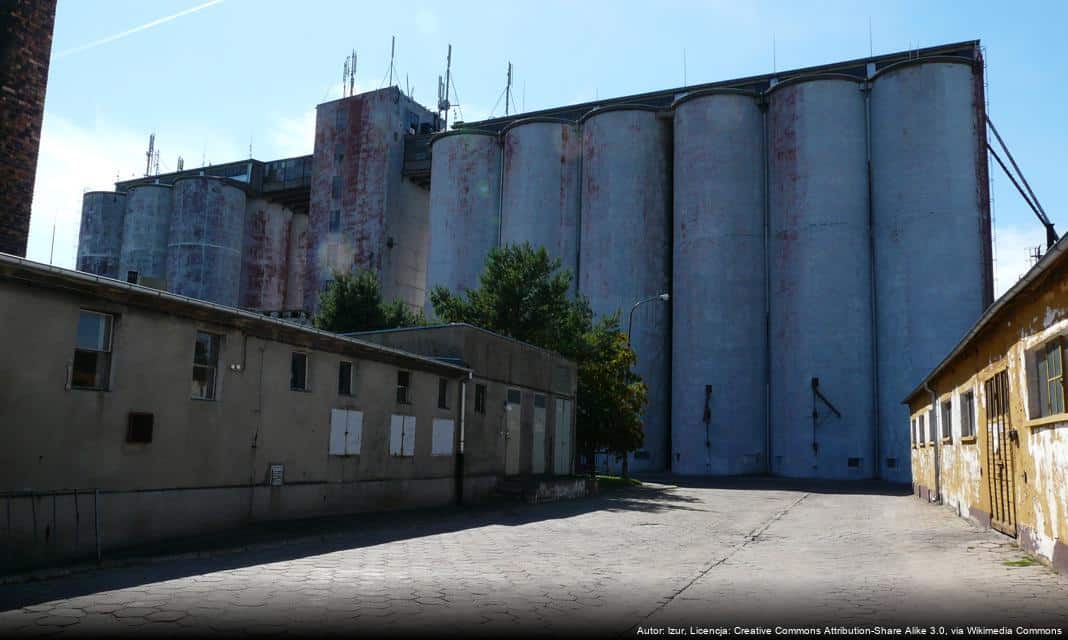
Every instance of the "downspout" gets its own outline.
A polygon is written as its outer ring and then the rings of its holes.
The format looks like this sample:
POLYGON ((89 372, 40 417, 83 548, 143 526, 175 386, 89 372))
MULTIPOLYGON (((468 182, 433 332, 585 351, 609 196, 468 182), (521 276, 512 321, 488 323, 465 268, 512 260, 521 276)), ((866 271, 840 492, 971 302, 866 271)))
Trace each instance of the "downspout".
POLYGON ((940 477, 941 473, 940 464, 940 454, 941 444, 940 429, 935 427, 935 422, 938 417, 938 406, 937 395, 934 389, 930 387, 928 382, 925 381, 923 387, 929 394, 931 399, 931 415, 927 425, 928 431, 928 435, 933 435, 934 455, 934 475, 935 485, 934 489, 938 504, 942 504, 942 500, 940 484, 940 477))
POLYGON ((458 446, 455 458, 455 492, 457 504, 463 504, 464 457, 465 429, 466 397, 468 381, 472 379, 472 372, 469 371, 466 378, 460 381, 458 410, 459 414, 458 419, 458 446))
POLYGON ((869 80, 863 86, 865 97, 866 161, 867 171, 868 212, 869 266, 870 287, 871 337, 872 392, 873 414, 872 468, 876 478, 883 477, 881 458, 881 432, 880 419, 878 345, 877 296, 874 216, 872 180, 873 176, 872 165, 871 112, 871 85, 869 80))
POLYGON ((769 138, 768 107, 767 93, 759 97, 759 104, 762 114, 763 200, 763 250, 765 319, 764 324, 765 341, 764 348, 764 376, 765 388, 764 445, 765 475, 772 475, 771 410, 770 375, 771 367, 770 344, 771 340, 770 321, 770 297, 771 293, 770 274, 770 204, 769 153, 770 149, 769 138))

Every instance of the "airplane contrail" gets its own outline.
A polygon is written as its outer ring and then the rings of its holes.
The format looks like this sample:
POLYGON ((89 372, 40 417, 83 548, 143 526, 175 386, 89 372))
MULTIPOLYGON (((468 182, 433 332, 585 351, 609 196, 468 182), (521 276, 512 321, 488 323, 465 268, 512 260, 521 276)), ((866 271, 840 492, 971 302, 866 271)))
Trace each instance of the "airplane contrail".
POLYGON ((165 17, 157 19, 114 35, 77 47, 55 54, 54 58, 61 58, 118 40, 132 34, 149 29, 189 14, 197 12, 222 2, 225 0, 211 0, 204 3, 165 17))

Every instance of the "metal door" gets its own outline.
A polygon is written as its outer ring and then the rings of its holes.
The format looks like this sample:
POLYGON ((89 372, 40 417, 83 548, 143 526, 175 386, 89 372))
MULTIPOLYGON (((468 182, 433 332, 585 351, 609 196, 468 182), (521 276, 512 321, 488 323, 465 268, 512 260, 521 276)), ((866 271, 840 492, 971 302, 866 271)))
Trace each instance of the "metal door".
POLYGON ((517 475, 519 471, 521 423, 521 391, 510 388, 507 393, 505 443, 506 450, 505 461, 505 475, 517 475))
POLYGON ((554 474, 559 475, 567 475, 571 473, 572 454, 571 449, 571 401, 564 399, 556 399, 554 417, 555 430, 554 435, 554 474))
POLYGON ((1011 441, 1013 433, 1009 423, 1009 390, 1007 372, 1003 371, 985 382, 987 431, 986 468, 990 498, 991 527, 1014 538, 1017 534, 1014 483, 1014 470, 1013 447, 1011 441))
POLYGON ((546 449, 545 445, 546 435, 546 395, 536 394, 534 397, 533 430, 532 455, 532 473, 537 474, 541 474, 545 473, 546 449))

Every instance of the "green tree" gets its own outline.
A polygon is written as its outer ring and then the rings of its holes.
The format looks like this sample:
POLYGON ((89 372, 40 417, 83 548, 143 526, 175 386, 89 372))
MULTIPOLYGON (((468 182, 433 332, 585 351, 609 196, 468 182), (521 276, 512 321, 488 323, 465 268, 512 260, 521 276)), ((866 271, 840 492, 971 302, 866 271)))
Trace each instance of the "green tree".
POLYGON ((623 457, 624 475, 628 473, 626 453, 640 447, 643 439, 640 415, 646 400, 646 386, 631 369, 636 359, 626 337, 620 330, 618 313, 594 324, 590 305, 584 296, 569 297, 572 280, 570 271, 562 269, 560 260, 551 258, 544 248, 534 248, 525 243, 490 250, 478 287, 458 294, 437 286, 429 296, 437 316, 447 322, 465 322, 557 352, 576 361, 578 368, 578 391, 576 420, 578 445, 585 451, 604 449, 623 457))
POLYGON ((421 312, 414 312, 399 299, 383 304, 378 276, 372 271, 363 270, 353 273, 343 273, 335 272, 333 280, 321 296, 319 310, 313 321, 314 327, 338 333, 374 330, 421 325, 425 323, 421 312))
POLYGON ((629 477, 628 453, 642 446, 644 437, 641 414, 647 400, 647 388, 639 376, 632 371, 636 358, 626 335, 619 330, 619 313, 600 321, 582 337, 582 355, 577 359, 579 384, 577 402, 577 424, 581 427, 578 434, 579 446, 588 451, 603 449, 622 458, 622 477, 629 477))

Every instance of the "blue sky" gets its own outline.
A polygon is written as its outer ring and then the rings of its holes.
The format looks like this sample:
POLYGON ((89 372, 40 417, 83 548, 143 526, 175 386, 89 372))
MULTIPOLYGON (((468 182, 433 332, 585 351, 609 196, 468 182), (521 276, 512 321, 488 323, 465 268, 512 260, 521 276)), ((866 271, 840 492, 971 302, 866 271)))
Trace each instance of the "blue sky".
MULTIPOLYGON (((465 121, 503 113, 503 101, 493 109, 504 87, 507 61, 514 63, 516 101, 529 110, 683 85, 683 51, 688 84, 771 72, 782 70, 867 56, 870 42, 875 54, 978 38, 986 48, 990 114, 1060 232, 1068 232, 1068 196, 1059 187, 1068 163, 1068 127, 1064 120, 1068 58, 1061 45, 1068 3, 1050 2, 663 2, 356 2, 297 0, 60 0, 58 4, 28 256, 47 263, 55 224, 54 264, 70 267, 74 262, 81 197, 84 190, 111 189, 115 178, 143 174, 148 135, 156 131, 162 171, 173 170, 180 154, 187 168, 248 157, 267 159, 311 153, 315 104, 339 96, 342 65, 351 48, 358 52, 357 89, 381 87, 389 67, 390 35, 396 35, 399 82, 413 87, 416 100, 433 105, 448 43, 452 43, 454 78, 465 121)), ((1043 244, 1043 229, 1002 175, 994 174, 997 292, 1005 291, 1028 266, 1027 247, 1043 244)))

